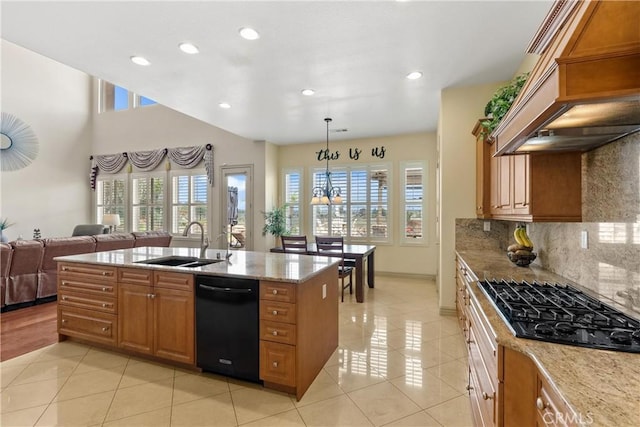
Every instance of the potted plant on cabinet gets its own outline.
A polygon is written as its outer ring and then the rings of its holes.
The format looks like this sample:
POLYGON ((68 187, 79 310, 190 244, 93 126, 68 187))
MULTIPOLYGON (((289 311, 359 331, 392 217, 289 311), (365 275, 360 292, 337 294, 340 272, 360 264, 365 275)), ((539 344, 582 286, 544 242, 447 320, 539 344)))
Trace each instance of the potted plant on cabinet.
POLYGON ((489 135, 498 125, 510 108, 526 82, 529 75, 528 72, 517 76, 506 85, 498 89, 486 105, 484 113, 487 119, 482 121, 482 125, 485 129, 486 134, 489 135))
POLYGON ((267 212, 263 212, 265 219, 265 224, 263 228, 263 235, 270 234, 275 236, 277 247, 281 244, 280 240, 280 236, 287 234, 286 225, 285 206, 280 206, 282 207, 277 207, 267 212))

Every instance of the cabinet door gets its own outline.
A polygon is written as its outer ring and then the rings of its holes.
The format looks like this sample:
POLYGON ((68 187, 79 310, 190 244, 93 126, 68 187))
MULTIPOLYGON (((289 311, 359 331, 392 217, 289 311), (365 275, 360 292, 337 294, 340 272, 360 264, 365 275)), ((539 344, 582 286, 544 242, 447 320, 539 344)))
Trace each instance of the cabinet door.
POLYGON ((476 214, 478 218, 489 218, 490 214, 491 174, 490 176, 491 160, 491 146, 487 143, 483 134, 479 132, 476 142, 476 214))
POLYGON ((510 213, 512 204, 511 191, 511 156, 503 156, 498 158, 498 204, 497 208, 500 213, 510 213))
POLYGON ((152 354, 153 350, 153 302, 154 300, 151 287, 147 286, 142 286, 120 283, 118 289, 118 347, 142 353, 152 354))
POLYGON ((529 169, 530 161, 529 155, 515 155, 513 159, 513 213, 527 214, 530 213, 530 187, 529 183, 530 171, 529 169))
POLYGON ((155 287, 154 314, 155 335, 154 352, 156 356, 188 364, 195 364, 194 327, 194 295, 192 291, 182 291, 155 287))

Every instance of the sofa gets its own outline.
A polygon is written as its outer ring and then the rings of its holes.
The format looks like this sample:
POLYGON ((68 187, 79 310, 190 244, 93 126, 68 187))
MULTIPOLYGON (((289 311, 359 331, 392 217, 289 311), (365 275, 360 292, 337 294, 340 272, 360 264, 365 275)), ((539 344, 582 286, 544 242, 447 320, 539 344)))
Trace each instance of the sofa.
POLYGON ((1 265, 0 263, 1 305, 2 311, 54 300, 57 294, 57 263, 53 258, 61 256, 147 246, 169 247, 172 237, 169 233, 162 231, 150 231, 147 232, 122 233, 50 238, 30 240, 19 240, 0 245, 1 265))

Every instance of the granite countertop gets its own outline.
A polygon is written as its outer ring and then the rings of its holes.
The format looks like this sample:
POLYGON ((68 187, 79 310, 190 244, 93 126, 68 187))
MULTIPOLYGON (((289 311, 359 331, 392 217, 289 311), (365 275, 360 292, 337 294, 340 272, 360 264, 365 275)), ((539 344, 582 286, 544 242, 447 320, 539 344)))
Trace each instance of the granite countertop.
MULTIPOLYGON (((514 337, 494 306, 477 286, 472 286, 472 290, 497 336, 498 344, 528 355, 574 410, 584 425, 605 426, 640 426, 640 354, 585 348, 514 337)), ((504 251, 476 250, 457 251, 478 279, 508 278, 531 281, 548 282, 577 285, 559 275, 554 274, 534 265, 527 267, 517 267, 508 260, 504 251)), ((637 319, 637 314, 630 314, 637 319)))
MULTIPOLYGON (((200 248, 164 247, 140 247, 129 249, 117 250, 56 257, 55 261, 64 261, 94 264, 151 269, 176 272, 264 280, 269 280, 294 283, 303 283, 326 269, 339 263, 339 259, 327 257, 263 252, 239 251, 232 251, 232 256, 228 261, 224 261, 193 268, 174 266, 166 266, 138 263, 137 262, 155 258, 170 256, 182 256, 199 257, 200 248)), ((218 252, 223 259, 226 249, 207 249, 206 258, 216 259, 218 252)))

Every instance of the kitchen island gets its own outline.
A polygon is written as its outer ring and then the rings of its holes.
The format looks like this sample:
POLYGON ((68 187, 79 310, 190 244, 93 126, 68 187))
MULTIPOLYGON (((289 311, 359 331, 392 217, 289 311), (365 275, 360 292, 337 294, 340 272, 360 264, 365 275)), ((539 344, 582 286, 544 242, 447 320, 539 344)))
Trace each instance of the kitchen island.
POLYGON ((300 399, 338 345, 338 261, 330 258, 242 251, 233 251, 227 260, 225 250, 208 249, 205 256, 211 263, 203 265, 177 266, 145 263, 154 260, 181 257, 199 258, 200 248, 185 248, 142 247, 130 249, 58 257, 58 332, 61 341, 69 337, 102 346, 196 369, 195 302, 194 277, 203 275, 224 278, 259 280, 260 378, 265 386, 294 394, 300 399))
MULTIPOLYGON (((475 341, 486 342, 485 338, 468 337, 468 329, 475 330, 477 335, 486 335, 477 331, 483 327, 497 348, 497 372, 487 372, 490 377, 484 384, 478 380, 479 391, 470 384, 470 393, 476 418, 494 418, 486 424, 505 425, 559 425, 636 426, 640 424, 640 354, 634 353, 585 348, 515 337, 490 301, 477 285, 477 280, 507 279, 567 284, 588 291, 562 277, 533 265, 525 268, 516 266, 508 260, 504 251, 483 250, 458 250, 458 285, 463 284, 462 289, 458 288, 459 303, 472 307, 470 319, 466 319, 465 334, 470 345, 470 361, 472 368, 475 361, 496 358, 482 349, 473 351, 475 341), (483 388, 492 387, 491 382, 497 383, 496 395, 486 393, 483 388), (479 398, 473 399, 475 392, 479 398)), ((612 302, 600 297, 606 304, 616 305, 612 302)), ((637 313, 627 313, 637 319, 637 313)))

